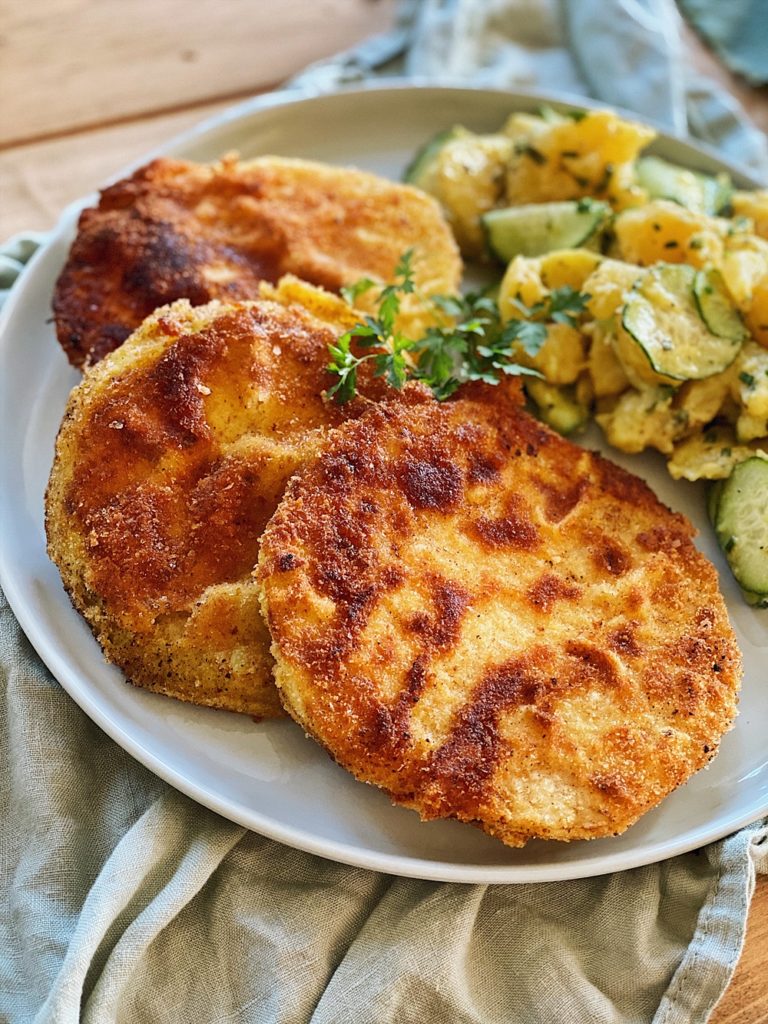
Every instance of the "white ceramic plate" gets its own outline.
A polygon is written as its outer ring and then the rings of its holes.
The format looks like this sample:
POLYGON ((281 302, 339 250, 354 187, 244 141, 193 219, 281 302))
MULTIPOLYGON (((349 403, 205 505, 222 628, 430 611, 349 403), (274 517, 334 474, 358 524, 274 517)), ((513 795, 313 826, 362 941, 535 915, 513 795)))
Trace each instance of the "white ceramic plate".
MULTIPOLYGON (((85 712, 131 754, 171 784, 222 815, 287 844, 343 862, 403 875, 466 882, 528 882, 589 876, 657 861, 723 836, 768 811, 768 684, 765 669, 768 646, 768 612, 752 612, 741 600, 706 525, 700 488, 671 482, 660 459, 612 457, 646 478, 664 502, 688 514, 701 529, 700 545, 721 570, 722 583, 745 656, 746 671, 740 717, 714 762, 619 838, 569 844, 532 842, 523 850, 512 850, 471 827, 452 822, 421 823, 413 812, 391 806, 385 795, 352 779, 287 720, 254 724, 248 717, 192 707, 126 686, 117 670, 105 664, 96 643, 63 592, 57 570, 46 558, 43 524, 43 498, 56 433, 69 390, 79 380, 58 347, 49 320, 53 285, 73 235, 78 203, 65 214, 50 243, 39 252, 8 303, 0 327, 0 494, 2 498, 0 570, 3 586, 16 615, 44 661, 85 712)), ((437 130, 459 122, 479 130, 494 130, 513 109, 535 109, 543 98, 492 91, 396 85, 299 100, 282 93, 254 100, 170 143, 164 152, 205 161, 235 148, 246 157, 268 152, 360 166, 397 178, 417 146, 437 130)), ((706 171, 723 167, 712 154, 668 138, 655 147, 660 154, 706 171)), ((742 172, 733 168, 742 184, 751 184, 742 172)), ((587 443, 600 447, 596 434, 587 443)))

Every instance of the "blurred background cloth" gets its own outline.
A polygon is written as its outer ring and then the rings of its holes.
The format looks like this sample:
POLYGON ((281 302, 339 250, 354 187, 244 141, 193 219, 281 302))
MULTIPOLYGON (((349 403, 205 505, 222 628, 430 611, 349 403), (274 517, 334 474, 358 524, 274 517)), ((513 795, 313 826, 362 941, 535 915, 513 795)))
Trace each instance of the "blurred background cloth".
MULTIPOLYGON (((178 1024, 183 1021, 273 1024, 560 1024, 698 1024, 706 1019, 730 979, 740 952, 756 870, 768 871, 768 826, 760 822, 701 851, 612 876, 538 885, 462 886, 394 878, 336 864, 281 846, 218 817, 172 790, 122 751, 79 710, 40 663, 0 593, 0 1020, 15 1024, 178 1024)), ((766 142, 727 95, 712 83, 691 77, 681 58, 678 14, 671 0, 607 0, 558 3, 553 0, 405 0, 396 30, 302 73, 289 87, 307 94, 370 78, 404 73, 422 80, 564 91, 622 105, 683 135, 688 130, 765 176, 766 142)), ((24 235, 0 252, 0 289, 9 289, 41 238, 24 235)))
MULTIPOLYGON (((687 67, 681 35, 681 18, 674 0, 403 0, 396 29, 333 59, 313 66, 293 81, 305 90, 322 91, 367 78, 406 75, 443 84, 471 83, 488 87, 527 89, 589 96, 636 113, 677 135, 691 134, 768 182, 768 144, 725 88, 687 67)), ((699 21, 716 22, 715 13, 737 7, 744 13, 739 23, 742 36, 755 35, 754 52, 760 46, 768 57, 768 0, 686 0, 686 5, 698 9, 699 21)))
POLYGON ((680 4, 688 19, 716 51, 731 70, 744 76, 747 80, 756 85, 768 84, 768 0, 680 0, 680 4))

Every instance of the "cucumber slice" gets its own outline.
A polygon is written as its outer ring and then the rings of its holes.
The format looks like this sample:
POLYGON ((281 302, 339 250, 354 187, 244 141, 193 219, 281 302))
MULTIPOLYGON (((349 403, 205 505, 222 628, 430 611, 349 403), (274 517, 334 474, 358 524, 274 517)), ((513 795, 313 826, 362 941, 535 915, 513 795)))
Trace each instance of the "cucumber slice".
POLYGON ((567 435, 585 427, 589 418, 589 407, 577 399, 574 388, 570 387, 559 387, 542 380, 529 378, 525 385, 527 393, 536 406, 538 417, 561 434, 567 435))
POLYGON ((425 143, 417 152, 403 174, 403 181, 424 189, 439 155, 444 146, 461 134, 461 129, 453 127, 438 133, 425 143))
POLYGON ((672 382, 704 379, 727 369, 738 355, 742 340, 715 335, 710 331, 699 313, 693 294, 695 270, 686 264, 657 264, 644 272, 634 286, 623 308, 622 327, 645 357, 657 382, 672 382))
POLYGON ((723 482, 714 509, 715 529, 718 541, 736 580, 746 592, 749 603, 768 604, 768 459, 753 457, 735 466, 730 476, 723 482))
POLYGON ((712 482, 707 491, 707 496, 706 503, 708 517, 714 528, 716 524, 720 498, 723 489, 724 481, 720 479, 712 482))
POLYGON ((484 214, 481 219, 486 234, 488 249, 492 255, 507 263, 517 256, 533 257, 543 255, 553 250, 578 248, 588 242, 611 215, 611 207, 606 203, 589 199, 582 200, 531 204, 492 210, 484 214))
POLYGON ((702 319, 711 333, 735 342, 744 342, 750 335, 730 297, 721 274, 718 270, 712 268, 697 271, 693 285, 693 293, 697 308, 702 319))
POLYGON ((652 198, 669 199, 693 211, 711 215, 717 214, 729 205, 734 189, 729 175, 723 173, 713 176, 695 172, 653 156, 646 156, 637 160, 636 173, 638 184, 646 190, 652 198))

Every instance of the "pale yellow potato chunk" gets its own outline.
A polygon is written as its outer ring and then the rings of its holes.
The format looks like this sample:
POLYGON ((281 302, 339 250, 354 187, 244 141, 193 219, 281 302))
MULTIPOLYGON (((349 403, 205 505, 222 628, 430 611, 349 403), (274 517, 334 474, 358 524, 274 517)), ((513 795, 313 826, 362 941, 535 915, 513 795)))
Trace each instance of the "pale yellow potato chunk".
POLYGON ((768 190, 756 190, 751 192, 743 191, 735 191, 731 201, 735 217, 747 217, 753 222, 755 234, 768 239, 768 190))
POLYGON ((622 394, 609 410, 597 414, 595 418, 605 433, 608 442, 623 451, 630 453, 638 453, 651 446, 668 455, 673 451, 674 443, 685 435, 686 423, 685 413, 673 406, 674 390, 665 387, 653 388, 640 389, 632 388, 622 394))
MULTIPOLYGON (((519 347, 516 357, 521 364, 539 370, 551 384, 564 385, 574 383, 586 366, 585 339, 580 331, 566 324, 554 323, 547 325, 547 338, 536 356, 531 356, 519 347)), ((517 256, 509 265, 501 286, 499 298, 499 308, 504 321, 521 318, 523 314, 516 304, 515 299, 530 307, 546 299, 551 292, 542 279, 542 264, 547 261, 549 274, 559 281, 558 274, 567 272, 548 257, 532 259, 517 256)), ((564 286, 558 283, 555 287, 564 286)))
POLYGON ((688 428, 698 429, 711 421, 720 413, 730 396, 736 371, 736 363, 723 372, 701 380, 686 381, 678 390, 676 400, 677 407, 685 412, 688 428))
POLYGON ((640 191, 634 185, 634 175, 623 167, 632 164, 640 150, 656 136, 654 130, 638 124, 621 120, 613 111, 589 111, 578 120, 567 118, 550 123, 528 136, 516 134, 515 151, 510 161, 506 179, 506 194, 509 205, 573 199, 585 196, 606 197, 620 207, 638 200, 640 191))
POLYGON ((626 300, 626 296, 643 272, 640 268, 624 262, 612 259, 605 259, 584 282, 583 291, 590 296, 587 305, 588 313, 598 321, 606 320, 614 316, 626 300))
POLYGON ((598 253, 585 249, 564 249, 551 252, 540 258, 540 270, 541 278, 547 288, 552 289, 568 286, 578 291, 585 291, 584 285, 587 279, 602 262, 602 257, 598 253))
POLYGON ((746 323, 755 341, 765 348, 768 348, 768 271, 764 276, 754 285, 749 304, 745 312, 746 323))
POLYGON ((550 291, 542 280, 541 258, 530 258, 518 256, 509 263, 500 286, 498 302, 501 315, 504 321, 521 316, 520 311, 515 304, 515 299, 530 307, 544 300, 550 291))
POLYGON ((749 232, 733 231, 726 237, 720 268, 727 287, 735 303, 744 311, 751 304, 754 291, 760 280, 768 274, 768 242, 749 232))
POLYGON ((629 380, 616 354, 614 342, 615 320, 611 319, 600 323, 594 322, 585 326, 585 330, 592 340, 588 350, 587 365, 595 399, 621 394, 629 385, 629 380))
POLYGON ((573 384, 586 367, 585 340, 581 332, 565 324, 554 323, 547 325, 547 339, 536 356, 530 357, 521 348, 517 354, 518 361, 541 372, 548 382, 559 385, 573 384))
POLYGON ((504 135, 477 135, 463 128, 457 128, 455 136, 442 147, 421 187, 435 197, 440 203, 453 230, 461 251, 468 257, 482 257, 486 251, 485 237, 480 218, 482 214, 500 204, 503 195, 505 167, 512 151, 513 142, 504 135))
POLYGON ((756 445, 745 445, 739 444, 732 429, 728 427, 716 427, 693 435, 676 444, 667 465, 670 475, 675 479, 683 479, 694 481, 702 479, 714 480, 727 478, 735 465, 757 454, 768 457, 768 444, 763 448, 756 445))
POLYGON ((746 342, 738 358, 732 385, 732 393, 739 405, 741 410, 736 423, 737 438, 741 443, 768 436, 768 350, 752 342, 746 342))
POLYGON ((642 266, 648 266, 657 262, 686 263, 696 267, 702 267, 709 263, 721 264, 724 248, 724 243, 730 224, 727 220, 696 213, 668 200, 655 200, 643 206, 621 212, 614 221, 615 253, 621 260, 642 266))
POLYGON ((544 118, 539 115, 520 113, 512 113, 505 123, 501 132, 514 141, 527 141, 546 133, 549 131, 550 125, 544 118))

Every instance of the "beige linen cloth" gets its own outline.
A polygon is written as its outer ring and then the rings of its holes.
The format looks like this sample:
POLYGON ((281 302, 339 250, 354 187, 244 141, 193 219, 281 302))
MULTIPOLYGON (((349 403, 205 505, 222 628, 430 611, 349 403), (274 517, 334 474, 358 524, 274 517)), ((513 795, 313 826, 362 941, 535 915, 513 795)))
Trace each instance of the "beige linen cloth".
MULTIPOLYGON (((768 871, 768 826, 761 822, 705 849, 654 865, 600 878, 534 885, 454 885, 397 878, 335 864, 279 845, 224 820, 171 789, 128 756, 83 714, 41 664, 0 595, 0 1023, 17 1024, 441 1024, 696 1024, 705 1020, 727 985, 740 952, 756 871, 768 871)), ((483 84, 537 84, 558 68, 572 89, 615 100, 601 91, 599 70, 589 56, 583 25, 606 24, 626 57, 622 89, 631 89, 632 69, 657 81, 657 107, 674 121, 680 114, 674 52, 657 19, 666 13, 663 0, 603 0, 566 4, 518 0, 406 2, 397 31, 305 74, 297 85, 308 92, 389 70, 435 74, 439 68, 483 84), (565 37, 575 22, 582 24, 580 48, 565 37), (589 82, 577 67, 590 66, 589 82)), ((687 111, 716 138, 749 141, 752 164, 760 168, 764 143, 717 92, 701 85, 687 92, 687 111)), ((16 239, 0 253, 0 299, 40 239, 16 239)))

